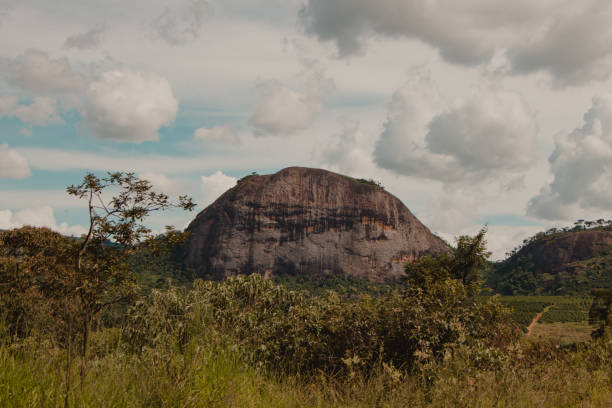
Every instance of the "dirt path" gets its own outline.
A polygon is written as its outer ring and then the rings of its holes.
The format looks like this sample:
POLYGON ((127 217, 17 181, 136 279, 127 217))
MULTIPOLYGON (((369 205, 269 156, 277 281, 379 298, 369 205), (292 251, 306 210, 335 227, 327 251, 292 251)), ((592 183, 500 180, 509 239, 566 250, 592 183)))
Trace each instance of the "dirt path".
POLYGON ((550 308, 555 305, 551 305, 547 306, 540 312, 535 316, 527 328, 527 331, 525 336, 526 338, 530 337, 535 326, 544 313, 550 309, 550 308))

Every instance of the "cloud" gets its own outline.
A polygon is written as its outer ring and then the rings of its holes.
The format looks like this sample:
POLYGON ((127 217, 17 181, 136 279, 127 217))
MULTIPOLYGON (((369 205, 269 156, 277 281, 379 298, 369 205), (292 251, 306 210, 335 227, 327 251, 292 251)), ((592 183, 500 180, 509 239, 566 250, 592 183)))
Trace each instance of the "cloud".
POLYGON ((321 164, 326 169, 355 177, 371 178, 376 169, 371 154, 365 146, 364 137, 357 121, 346 119, 341 122, 342 130, 340 133, 333 136, 334 142, 321 150, 317 150, 312 154, 321 164))
POLYGON ((202 176, 201 179, 202 184, 203 198, 200 204, 204 209, 211 204, 221 195, 230 188, 236 185, 237 179, 233 177, 225 175, 224 173, 219 170, 209 176, 202 176))
POLYGON ((23 54, 8 62, 7 70, 8 82, 25 90, 37 93, 53 93, 80 92, 85 88, 86 82, 85 78, 79 74, 73 72, 67 58, 52 59, 46 52, 34 49, 30 49, 23 54))
POLYGON ((17 179, 27 178, 30 174, 28 162, 23 156, 14 150, 10 149, 7 144, 0 144, 0 179, 6 178, 17 179))
POLYGON ((582 9, 574 10, 575 5, 570 5, 569 9, 555 16, 523 42, 515 45, 508 52, 515 72, 524 73, 535 72, 541 70, 549 72, 553 77, 558 85, 579 84, 592 80, 605 80, 609 78, 612 67, 612 30, 610 23, 612 16, 612 9, 610 2, 596 1, 585 1, 582 9))
POLYGON ((5 117, 16 117, 26 124, 41 126, 54 123, 64 123, 57 110, 57 104, 54 99, 47 97, 38 97, 34 98, 33 102, 28 105, 18 103, 18 98, 10 96, 5 98, 0 97, 0 118, 5 117))
POLYGON ((5 96, 0 98, 0 118, 6 116, 8 117, 13 116, 14 110, 19 101, 18 97, 12 96, 5 96))
MULTIPOLYGON (((488 226, 485 237, 487 248, 492 254, 490 259, 493 261, 500 261, 507 258, 506 254, 514 248, 521 244, 523 240, 536 234, 546 229, 544 226, 488 226)), ((455 234, 441 233, 440 236, 453 246, 457 237, 462 235, 475 236, 484 225, 475 225, 458 230, 455 234)))
POLYGON ((551 74, 559 84, 574 84, 609 78, 612 59, 612 26, 608 23, 612 17, 612 4, 605 0, 589 0, 582 2, 569 2, 562 0, 548 0, 538 1, 522 0, 510 2, 483 0, 444 0, 425 2, 414 0, 383 0, 375 2, 367 0, 308 0, 299 14, 299 20, 306 33, 319 39, 335 43, 341 57, 363 53, 369 40, 377 36, 392 38, 402 37, 418 40, 438 50, 444 60, 452 64, 471 65, 488 64, 499 50, 506 50, 515 73, 528 73, 542 70, 551 74))
POLYGON ((209 6, 207 1, 201 0, 191 0, 178 9, 172 9, 168 7, 150 23, 150 27, 156 37, 172 45, 183 45, 194 41, 200 36, 205 18, 209 15, 209 6))
POLYGON ((524 171, 535 162, 535 145, 537 129, 535 117, 520 95, 516 93, 490 87, 478 89, 472 96, 448 108, 435 83, 425 76, 417 76, 393 95, 384 129, 375 149, 375 161, 381 167, 399 174, 441 181, 447 183, 478 182, 510 173, 524 171))
POLYGON ((86 105, 84 111, 85 122, 92 135, 98 138, 138 143, 158 140, 158 130, 163 126, 168 125, 174 121, 178 111, 178 102, 173 93, 170 83, 164 78, 153 73, 137 72, 126 70, 115 70, 103 73, 99 79, 90 84, 86 94, 86 105))
POLYGON ((310 127, 323 108, 323 98, 335 89, 334 81, 326 76, 321 68, 313 64, 305 69, 297 78, 297 84, 293 86, 276 81, 269 81, 261 85, 262 94, 250 119, 250 124, 257 129, 257 135, 272 135, 276 136, 287 135, 310 127))
POLYGON ((6 19, 12 10, 16 1, 14 0, 0 0, 0 25, 6 19))
POLYGON ((68 171, 73 170, 106 171, 127 171, 171 174, 213 171, 221 167, 238 170, 264 168, 273 168, 278 166, 277 156, 269 156, 264 153, 244 156, 230 153, 224 154, 213 152, 207 155, 189 156, 164 155, 160 154, 136 154, 119 151, 99 153, 82 150, 42 148, 19 148, 19 153, 28 160, 32 168, 45 171, 68 171))
POLYGON ((98 48, 101 44, 104 38, 106 31, 106 27, 103 25, 98 25, 83 33, 73 34, 66 39, 62 47, 68 49, 73 48, 79 50, 88 50, 98 48))
POLYGON ((47 97, 36 97, 33 102, 29 105, 22 104, 15 107, 13 114, 23 122, 29 124, 41 126, 54 123, 62 123, 64 122, 57 111, 57 105, 54 99, 47 97))
POLYGON ((58 225, 54 215, 53 207, 48 206, 34 208, 26 208, 16 212, 9 210, 0 210, 0 229, 9 229, 18 228, 25 226, 46 227, 65 235, 78 236, 87 233, 87 230, 81 226, 71 226, 64 222, 58 225))
POLYGON ((140 174, 139 177, 150 182, 154 190, 158 192, 173 196, 186 195, 188 191, 191 187, 190 183, 174 178, 170 178, 160 173, 145 172, 140 174))
POLYGON ((236 132, 233 126, 229 125, 223 125, 210 128, 201 127, 196 130, 194 134, 194 139, 213 142, 224 143, 239 144, 241 141, 239 136, 236 132))
POLYGON ((556 137, 555 149, 549 159, 554 181, 542 188, 538 195, 532 198, 528 206, 527 214, 540 218, 552 220, 571 220, 577 218, 585 218, 585 212, 589 210, 600 213, 603 211, 608 213, 612 212, 612 95, 604 95, 593 98, 591 107, 584 115, 584 124, 567 135, 556 137))

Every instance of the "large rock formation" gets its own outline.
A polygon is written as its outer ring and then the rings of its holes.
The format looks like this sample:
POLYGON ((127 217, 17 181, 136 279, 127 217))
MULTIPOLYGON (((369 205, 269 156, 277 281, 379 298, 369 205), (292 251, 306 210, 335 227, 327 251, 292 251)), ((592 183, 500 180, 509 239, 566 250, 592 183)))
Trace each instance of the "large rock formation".
POLYGON ((548 294, 552 295, 567 294, 589 295, 593 288, 606 288, 612 286, 612 226, 584 230, 577 228, 571 231, 565 231, 549 234, 539 233, 517 252, 493 268, 487 280, 487 284, 502 294, 548 294))
POLYGON ((422 255, 449 251, 449 247, 431 232, 395 197, 376 185, 319 169, 292 167, 271 175, 255 175, 244 178, 198 215, 188 228, 190 234, 185 247, 185 264, 200 276, 218 279, 238 274, 258 273, 267 276, 284 273, 297 274, 343 273, 377 282, 394 279, 403 273, 404 264, 422 255))

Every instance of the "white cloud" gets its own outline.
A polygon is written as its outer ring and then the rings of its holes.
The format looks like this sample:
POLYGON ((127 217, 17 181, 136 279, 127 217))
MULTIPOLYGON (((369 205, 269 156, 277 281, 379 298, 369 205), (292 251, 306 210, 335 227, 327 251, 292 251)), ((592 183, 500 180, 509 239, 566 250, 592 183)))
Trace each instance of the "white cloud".
POLYGON ((554 179, 539 192, 529 203, 528 214, 541 218, 553 220, 571 220, 577 218, 584 218, 587 211, 608 214, 612 213, 612 95, 604 95, 593 98, 591 108, 585 113, 583 126, 564 136, 557 137, 555 149, 549 160, 554 179))
POLYGON ((372 178, 377 169, 373 162, 371 153, 362 133, 360 129, 359 122, 347 119, 341 122, 342 128, 342 132, 333 136, 334 142, 320 150, 318 149, 313 152, 313 156, 319 161, 324 168, 337 172, 355 177, 372 178))
POLYGON ((562 0, 545 0, 541 1, 523 0, 512 1, 470 0, 458 2, 454 0, 442 0, 427 2, 412 0, 382 0, 375 2, 368 0, 308 0, 300 12, 300 21, 306 32, 322 41, 330 41, 336 44, 340 57, 362 53, 369 40, 376 36, 412 38, 421 41, 438 50, 443 59, 451 63, 467 65, 488 64, 499 50, 507 50, 507 54, 515 72, 524 73, 542 70, 550 73, 559 84, 589 82, 589 80, 609 78, 612 65, 612 26, 608 23, 612 17, 612 5, 607 0, 589 0, 581 2, 569 2, 562 0))
MULTIPOLYGON (((545 230, 543 226, 488 226, 485 238, 487 244, 487 248, 492 254, 490 259, 494 261, 499 261, 505 259, 508 252, 521 244, 523 240, 545 230)), ((458 231, 454 234, 444 233, 439 234, 442 238, 452 245, 456 244, 455 238, 462 235, 475 236, 483 226, 481 225, 469 226, 458 231)))
POLYGON ((168 125, 174 121, 178 110, 178 102, 173 93, 170 83, 164 78, 153 73, 113 70, 102 74, 99 79, 90 84, 86 94, 85 121, 90 132, 96 137, 137 143, 158 140, 158 130, 163 126, 168 125))
POLYGON ((169 178, 163 174, 157 173, 146 172, 140 174, 139 177, 150 182, 154 189, 158 192, 174 196, 185 195, 191 188, 190 183, 174 178, 169 178))
POLYGON ((278 136, 290 134, 310 127, 316 117, 323 109, 323 98, 335 89, 335 85, 333 80, 325 76, 324 71, 315 64, 311 63, 298 77, 293 86, 276 81, 268 81, 261 86, 262 94, 250 119, 250 124, 258 130, 258 134, 265 134, 278 136))
POLYGON ((46 52, 34 49, 29 49, 23 54, 8 62, 7 72, 9 83, 31 92, 37 93, 76 92, 82 91, 85 87, 86 81, 84 77, 77 73, 73 72, 67 58, 52 59, 46 52))
POLYGON ((612 67, 612 30, 610 23, 612 16, 612 8, 609 1, 591 0, 574 4, 570 2, 560 7, 562 11, 556 10, 551 18, 537 30, 532 30, 531 34, 524 42, 518 43, 508 51, 514 70, 521 73, 527 73, 541 70, 548 71, 553 77, 557 85, 578 84, 592 80, 605 80, 609 78, 612 67))
POLYGON ((57 104, 54 99, 47 97, 38 97, 34 98, 33 102, 28 105, 18 103, 18 98, 11 96, 7 97, 0 97, 0 118, 5 117, 16 117, 26 124, 41 126, 54 123, 64 123, 57 110, 57 104))
POLYGON ((28 162, 23 156, 16 151, 8 148, 8 144, 0 144, 0 179, 5 178, 9 178, 20 179, 28 177, 30 173, 28 162))
POLYGON ((64 222, 58 225, 54 215, 53 207, 48 206, 34 208, 27 208, 14 212, 10 210, 0 210, 0 229, 8 229, 19 228, 23 226, 46 227, 65 235, 79 236, 88 232, 84 227, 77 225, 72 226, 64 222))
POLYGON ((6 116, 8 117, 13 116, 14 110, 19 101, 18 97, 12 96, 5 96, 0 98, 0 118, 6 116))
POLYGON ((101 44, 104 38, 107 28, 103 25, 98 25, 83 33, 74 34, 68 37, 65 41, 63 47, 68 49, 72 48, 80 50, 88 50, 98 48, 101 44))
POLYGON ((196 130, 194 134, 194 140, 200 140, 222 143, 239 144, 241 141, 239 136, 236 132, 233 126, 229 125, 223 125, 210 128, 205 127, 201 127, 196 130))
POLYGON ((376 146, 375 161, 379 166, 400 174, 437 180, 447 183, 477 182, 515 172, 522 172, 531 166, 535 159, 535 145, 537 130, 535 116, 519 94, 491 87, 479 88, 473 95, 451 107, 445 107, 445 103, 435 84, 428 77, 417 77, 396 92, 393 96, 384 130, 376 146))
POLYGON ((207 1, 203 0, 190 0, 177 9, 173 9, 166 7, 164 11, 151 22, 150 27, 156 37, 172 45, 181 45, 195 41, 200 35, 205 20, 209 13, 209 6, 207 1))
POLYGON ((0 0, 0 24, 7 18, 11 11, 16 1, 14 0, 0 0))
POLYGON ((278 158, 283 152, 274 152, 275 156, 271 157, 265 153, 271 151, 264 148, 246 157, 230 153, 225 154, 213 153, 203 156, 176 156, 157 154, 131 154, 124 152, 98 153, 82 150, 77 150, 42 148, 18 148, 19 153, 28 160, 32 168, 47 171, 87 170, 94 171, 127 171, 170 174, 212 171, 221 167, 238 170, 276 167, 278 158))
POLYGON ((54 99, 47 97, 36 97, 30 105, 21 104, 14 108, 13 114, 23 122, 29 124, 41 126, 54 123, 63 123, 63 120, 57 112, 57 105, 54 99))
POLYGON ((237 179, 233 177, 225 175, 224 173, 219 170, 209 176, 202 176, 201 178, 203 195, 203 199, 199 204, 204 208, 211 204, 221 195, 230 188, 236 185, 237 179))

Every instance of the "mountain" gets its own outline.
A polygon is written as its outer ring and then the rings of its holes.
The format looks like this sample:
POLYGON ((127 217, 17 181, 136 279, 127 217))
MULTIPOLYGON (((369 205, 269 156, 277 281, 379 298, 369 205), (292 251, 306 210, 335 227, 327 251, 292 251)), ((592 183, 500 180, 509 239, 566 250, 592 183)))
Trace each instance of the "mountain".
POLYGON ((196 276, 219 279, 238 274, 258 273, 267 277, 285 275, 293 276, 343 274, 375 282, 392 281, 403 273, 405 263, 423 255, 450 251, 449 246, 433 234, 395 197, 375 183, 356 179, 320 169, 290 167, 270 175, 253 175, 245 177, 197 216, 188 227, 189 236, 184 248, 186 266, 196 272, 196 276))
POLYGON ((494 266, 487 280, 487 285, 502 294, 589 294, 592 288, 612 287, 612 225, 588 229, 576 228, 572 230, 556 231, 552 233, 540 233, 531 239, 521 248, 504 261, 494 266))

